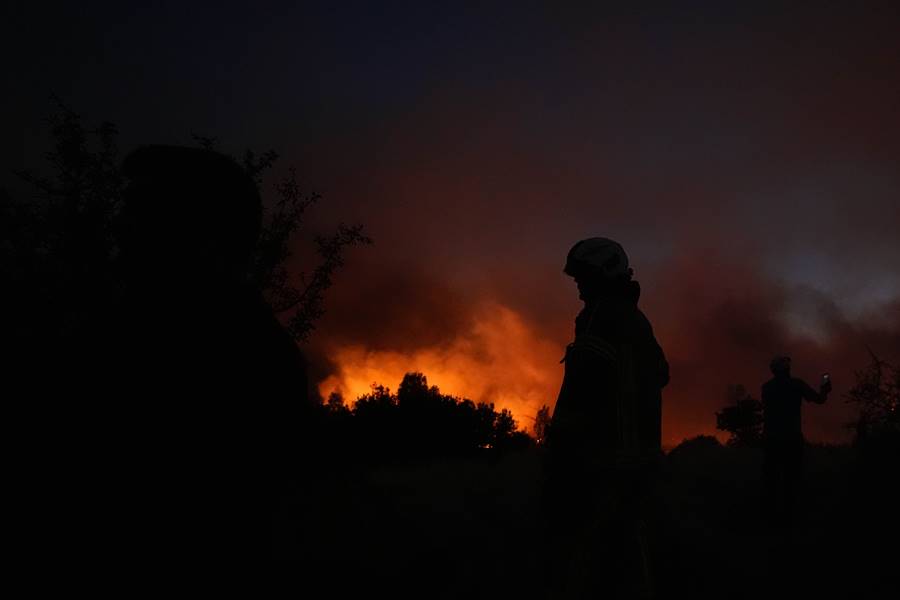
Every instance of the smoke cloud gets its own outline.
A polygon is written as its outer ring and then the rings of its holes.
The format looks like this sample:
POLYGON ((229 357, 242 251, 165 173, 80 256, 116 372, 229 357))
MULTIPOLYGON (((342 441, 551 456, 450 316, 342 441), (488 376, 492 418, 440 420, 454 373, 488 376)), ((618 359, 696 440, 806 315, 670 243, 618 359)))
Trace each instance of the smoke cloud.
MULTIPOLYGON (((852 384, 854 371, 866 365, 869 349, 894 360, 900 347, 900 300, 882 303, 875 312, 849 317, 829 295, 803 286, 789 286, 766 275, 758 265, 744 264, 709 247, 687 250, 649 268, 640 305, 649 317, 671 364, 672 380, 664 393, 664 444, 670 446, 693 434, 716 434, 714 413, 724 405, 727 386, 742 383, 758 398, 760 385, 769 378, 768 363, 773 355, 784 353, 794 356, 794 373, 815 386, 822 372, 830 371, 836 389, 825 406, 808 406, 804 412, 806 437, 815 441, 838 442, 848 440, 847 422, 853 418, 853 409, 841 396, 852 384), (803 309, 803 323, 797 320, 798 307, 803 309)), ((573 333, 573 319, 579 307, 571 280, 561 277, 553 280, 559 287, 537 296, 514 287, 514 279, 454 286, 424 271, 382 269, 387 276, 358 281, 355 295, 334 293, 334 301, 311 350, 317 367, 316 388, 323 398, 335 390, 351 401, 377 383, 395 388, 406 372, 421 371, 445 392, 510 409, 522 428, 528 428, 540 406, 554 406, 562 376, 560 358, 573 333)))

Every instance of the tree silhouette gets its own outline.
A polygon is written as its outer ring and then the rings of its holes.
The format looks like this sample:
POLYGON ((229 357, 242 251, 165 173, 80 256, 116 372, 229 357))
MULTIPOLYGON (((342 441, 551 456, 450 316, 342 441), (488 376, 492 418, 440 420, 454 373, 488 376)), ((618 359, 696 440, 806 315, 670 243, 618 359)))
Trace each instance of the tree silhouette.
POLYGON ((729 432, 730 436, 728 444, 732 446, 754 446, 759 445, 762 439, 763 415, 763 408, 761 403, 750 395, 742 384, 728 386, 727 395, 728 405, 720 411, 716 413, 717 429, 729 432))
POLYGON ((895 441, 900 437, 900 367, 881 359, 870 350, 870 363, 863 369, 856 372, 854 385, 845 395, 846 401, 857 405, 859 411, 856 420, 849 424, 856 434, 856 443, 863 444, 891 439, 895 441))
MULTIPOLYGON (((124 188, 117 145, 118 128, 107 121, 94 128, 85 125, 78 114, 54 96, 54 111, 48 120, 54 147, 46 155, 49 177, 26 171, 16 172, 37 194, 33 201, 16 203, 7 192, 0 194, 0 212, 10 233, 9 243, 0 248, 0 268, 5 282, 20 296, 11 299, 21 333, 20 338, 53 339, 91 319, 113 299, 116 286, 116 219, 124 188)), ((345 252, 350 247, 373 243, 360 225, 339 224, 334 232, 312 237, 319 260, 310 271, 294 273, 287 267, 307 210, 321 200, 320 194, 303 192, 293 168, 285 179, 274 184, 274 197, 266 211, 253 262, 248 267, 246 279, 257 287, 297 341, 306 340, 325 311, 323 300, 325 291, 332 285, 334 275, 343 265, 345 252)), ((257 154, 248 150, 239 162, 256 183, 265 200, 265 176, 279 157, 273 151, 257 154)), ((214 149, 216 139, 194 135, 194 140, 203 148, 214 149)))
POLYGON ((330 394, 324 406, 332 413, 340 413, 349 412, 349 408, 345 404, 343 397, 340 393, 335 391, 330 394))
POLYGON ((46 344, 54 343, 105 308, 112 296, 114 285, 114 218, 120 202, 123 186, 115 140, 118 132, 113 124, 105 122, 94 128, 84 127, 79 116, 54 98, 56 110, 47 120, 52 140, 52 149, 45 155, 51 175, 40 176, 28 171, 15 172, 34 192, 35 196, 19 203, 7 194, 2 199, 4 217, 11 235, 2 248, 2 279, 13 295, 5 315, 12 320, 7 330, 22 348, 41 340, 46 344))
MULTIPOLYGON (((339 224, 332 234, 315 236, 314 241, 319 262, 308 275, 304 272, 292 277, 287 265, 292 255, 292 242, 308 209, 321 200, 320 194, 303 192, 294 169, 290 169, 288 176, 275 186, 278 199, 268 214, 258 246, 252 277, 276 313, 287 315, 287 327, 296 340, 306 341, 315 327, 315 323, 324 313, 324 294, 331 285, 334 273, 344 264, 344 252, 348 247, 371 244, 372 240, 364 233, 362 226, 339 224)), ((244 160, 245 167, 260 181, 261 174, 273 164, 277 157, 274 153, 266 153, 258 160, 249 151, 244 160)))
MULTIPOLYGON (((274 185, 276 199, 264 216, 263 228, 258 243, 253 264, 248 275, 261 291, 275 313, 281 315, 287 328, 296 341, 306 341, 314 329, 316 321, 324 315, 324 294, 332 286, 334 274, 344 265, 344 253, 349 247, 372 244, 372 240, 364 232, 362 225, 347 225, 341 222, 331 234, 314 236, 313 241, 320 262, 309 272, 291 273, 288 265, 293 253, 294 241, 307 211, 323 199, 317 192, 306 192, 300 184, 295 168, 291 167, 286 177, 274 185)), ((265 175, 279 159, 278 154, 272 150, 259 154, 247 149, 240 162, 260 188, 261 196, 265 175)), ((213 149, 217 139, 193 135, 203 148, 213 149)))
POLYGON ((538 445, 542 445, 546 439, 548 430, 552 419, 549 407, 545 405, 538 410, 533 427, 534 437, 538 445))
MULTIPOLYGON (((517 424, 510 410, 505 408, 497 414, 495 421, 494 434, 496 442, 513 434, 517 428, 517 424)), ((494 407, 492 403, 490 407, 494 407)))

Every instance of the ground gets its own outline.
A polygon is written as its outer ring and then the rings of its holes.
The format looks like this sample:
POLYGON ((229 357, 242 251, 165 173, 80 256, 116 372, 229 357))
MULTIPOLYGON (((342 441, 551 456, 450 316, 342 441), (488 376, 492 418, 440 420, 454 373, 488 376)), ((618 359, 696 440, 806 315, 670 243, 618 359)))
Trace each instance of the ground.
MULTIPOLYGON (((540 585, 547 561, 542 551, 538 516, 541 458, 538 451, 528 450, 496 456, 350 468, 331 466, 304 480, 282 504, 276 523, 278 556, 335 592, 352 587, 366 591, 425 598, 543 598, 540 585)), ((656 494, 660 526, 654 529, 662 564, 655 565, 658 597, 743 598, 794 595, 826 597, 879 597, 887 587, 894 588, 897 563, 895 473, 875 473, 861 467, 859 453, 848 447, 809 446, 800 500, 802 511, 791 531, 769 527, 761 514, 761 450, 729 447, 703 440, 682 445, 668 454, 658 481, 656 494)))

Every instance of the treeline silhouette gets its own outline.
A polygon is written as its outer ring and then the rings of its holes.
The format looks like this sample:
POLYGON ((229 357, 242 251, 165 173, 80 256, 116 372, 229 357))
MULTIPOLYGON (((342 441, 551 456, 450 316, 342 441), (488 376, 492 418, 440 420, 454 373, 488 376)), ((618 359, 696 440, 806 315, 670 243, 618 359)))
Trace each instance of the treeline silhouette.
POLYGON ((418 372, 408 372, 395 392, 380 384, 373 385, 370 392, 359 397, 349 406, 336 391, 316 411, 317 424, 311 429, 320 446, 331 449, 325 453, 333 458, 360 460, 366 462, 431 460, 437 458, 473 456, 497 456, 507 451, 526 449, 535 446, 535 440, 525 432, 518 430, 518 424, 509 409, 497 410, 493 403, 479 402, 442 393, 436 385, 429 386, 426 375, 418 372))

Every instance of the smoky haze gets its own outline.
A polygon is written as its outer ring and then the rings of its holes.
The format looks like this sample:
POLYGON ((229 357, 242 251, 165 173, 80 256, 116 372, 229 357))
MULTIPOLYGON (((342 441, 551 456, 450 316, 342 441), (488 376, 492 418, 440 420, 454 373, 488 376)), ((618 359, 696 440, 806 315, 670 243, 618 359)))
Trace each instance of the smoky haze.
MULTIPOLYGON (((900 185, 897 111, 900 89, 890 73, 897 65, 896 42, 880 27, 840 30, 823 15, 820 22, 782 22, 795 48, 779 34, 761 37, 738 28, 732 38, 705 29, 687 45, 664 40, 662 50, 640 44, 653 34, 633 29, 604 36, 571 38, 540 58, 559 69, 551 76, 500 73, 489 82, 449 80, 409 112, 353 143, 354 154, 376 162, 329 187, 346 198, 364 198, 357 211, 379 241, 360 265, 352 266, 341 279, 363 291, 367 314, 385 312, 361 324, 339 298, 321 328, 321 348, 356 347, 322 377, 332 387, 354 368, 376 379, 380 359, 393 366, 378 382, 396 386, 400 369, 432 371, 432 381, 456 393, 507 404, 525 426, 542 403, 553 405, 562 373, 558 359, 573 333, 573 319, 579 308, 572 282, 560 273, 566 251, 578 239, 601 234, 623 242, 644 290, 642 303, 672 363, 672 382, 664 396, 665 441, 670 445, 689 435, 714 432, 714 411, 721 408, 728 384, 743 383, 757 396, 774 353, 793 354, 796 374, 815 384, 823 371, 832 371, 836 392, 826 407, 806 410, 806 431, 811 440, 846 440, 851 410, 840 397, 868 359, 867 348, 892 359, 898 352, 900 280, 900 185), (478 324, 493 313, 502 324, 505 309, 515 314, 522 328, 485 335, 478 324), (527 395, 503 397, 489 382, 526 382, 527 395), (395 293, 383 293, 399 270, 404 273, 395 293), (390 337, 398 338, 392 355, 379 354, 390 337), (381 291, 369 296, 369 278, 381 291), (516 355, 504 353, 499 347, 516 346, 516 355), (475 349, 462 342, 476 338, 475 349)), ((368 385, 363 376, 354 389, 368 385)))
MULTIPOLYGON (((728 384, 743 383, 758 397, 758 386, 769 377, 768 362, 775 353, 790 353, 794 358, 795 374, 815 384, 823 371, 830 371, 837 388, 828 405, 805 411, 806 433, 811 440, 836 442, 847 438, 846 424, 853 411, 839 396, 850 386, 854 370, 866 364, 869 348, 884 356, 895 356, 900 344, 900 302, 895 300, 856 318, 848 317, 829 295, 804 287, 792 287, 766 276, 759 267, 718 256, 708 249, 685 252, 657 264, 642 280, 642 304, 671 363, 672 381, 664 395, 664 441, 669 446, 689 436, 714 432, 714 412, 723 406, 728 384), (808 326, 798 327, 790 309, 793 303, 803 303, 808 326)), ((351 399, 376 382, 395 387, 405 371, 421 370, 446 391, 510 408, 525 427, 543 403, 553 407, 563 371, 558 361, 573 333, 577 303, 573 282, 557 275, 558 268, 544 277, 544 290, 525 274, 502 281, 458 284, 457 291, 427 273, 407 273, 395 280, 379 278, 370 288, 361 283, 358 297, 339 300, 337 293, 313 346, 320 392, 325 395, 336 389, 351 399)), ((342 281, 357 279, 354 272, 361 264, 341 276, 342 281)))
POLYGON ((377 244, 351 253, 326 301, 327 312, 308 348, 320 394, 341 388, 350 399, 374 381, 396 388, 404 371, 421 370, 446 391, 510 407, 524 427, 542 404, 553 405, 562 375, 561 358, 580 306, 572 282, 561 273, 566 250, 578 239, 602 234, 624 244, 643 289, 642 303, 672 364, 672 383, 664 394, 666 444, 712 429, 728 383, 742 383, 757 394, 773 353, 792 353, 797 374, 814 382, 825 369, 832 372, 836 390, 828 405, 804 411, 810 438, 844 440, 848 409, 839 398, 871 350, 896 360, 900 325, 900 57, 898 9, 891 3, 796 3, 768 9, 754 3, 740 9, 720 3, 634 9, 560 8, 553 2, 501 7, 450 5, 439 8, 304 3, 249 12, 240 3, 222 2, 212 8, 95 6, 62 7, 16 6, 4 14, 7 69, 16 83, 3 96, 0 123, 20 148, 4 148, 3 163, 17 169, 37 163, 48 142, 39 132, 52 90, 92 121, 113 120, 122 130, 122 151, 143 143, 190 143, 189 132, 218 137, 229 150, 276 148, 327 201, 309 225, 327 232, 340 220, 363 223, 377 244))
POLYGON ((494 49, 482 62, 432 83, 415 105, 351 139, 338 140, 325 154, 350 146, 359 168, 351 179, 327 178, 328 190, 354 201, 358 217, 370 226, 377 246, 341 277, 315 349, 335 361, 322 375, 324 393, 357 372, 353 390, 363 389, 371 378, 395 387, 403 370, 422 370, 450 392, 507 405, 525 426, 541 404, 553 405, 562 373, 558 360, 571 336, 579 305, 572 282, 560 273, 566 251, 578 239, 602 234, 622 242, 644 289, 641 303, 672 363, 672 382, 664 395, 665 442, 672 444, 689 435, 714 432, 714 411, 721 408, 728 384, 743 383, 757 396, 774 353, 793 354, 796 374, 815 384, 823 371, 832 372, 836 390, 827 406, 805 411, 806 431, 811 440, 843 441, 851 410, 840 397, 868 359, 867 348, 892 359, 898 354, 900 268, 900 158, 896 40, 886 25, 893 15, 867 9, 844 15, 833 11, 759 16, 742 23, 725 19, 708 28, 697 22, 582 21, 558 15, 562 34, 543 47, 494 49), (341 285, 356 286, 356 307, 337 297, 341 285), (502 395, 514 382, 522 392, 502 395))

